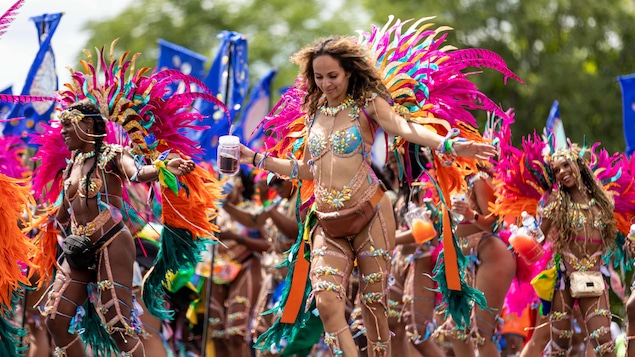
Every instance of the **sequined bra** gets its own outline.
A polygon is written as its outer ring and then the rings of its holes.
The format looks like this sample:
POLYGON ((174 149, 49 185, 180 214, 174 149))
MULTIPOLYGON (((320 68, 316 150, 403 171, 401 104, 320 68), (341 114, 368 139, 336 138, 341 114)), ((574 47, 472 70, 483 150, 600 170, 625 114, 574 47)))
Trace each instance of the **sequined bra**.
POLYGON ((330 138, 311 132, 308 138, 307 145, 313 160, 317 160, 330 150, 332 150, 334 155, 340 157, 349 157, 359 152, 363 151, 363 139, 357 124, 357 123, 341 130, 332 134, 330 138))
MULTIPOLYGON (((91 177, 89 185, 86 184, 86 176, 84 175, 80 180, 78 189, 72 197, 67 197, 68 202, 72 202, 77 196, 82 197, 95 198, 101 191, 103 184, 102 179, 96 171, 91 177)), ((97 166, 98 170, 104 170, 114 157, 122 153, 123 149, 122 145, 110 144, 104 144, 97 166)), ((67 178, 64 182, 64 191, 68 192, 71 182, 71 178, 67 178)))
MULTIPOLYGON (((372 142, 366 142, 361 134, 362 130, 359 121, 359 115, 355 115, 351 125, 327 136, 315 133, 310 130, 307 140, 307 145, 311 158, 310 162, 312 165, 330 151, 334 152, 332 156, 343 158, 351 157, 360 154, 363 158, 356 173, 347 184, 340 188, 322 186, 320 178, 318 179, 315 194, 319 209, 324 211, 337 210, 344 208, 346 204, 365 183, 372 185, 362 193, 361 200, 369 200, 379 184, 379 180, 375 175, 370 166, 370 153, 372 149, 372 142)), ((317 113, 308 123, 311 129, 317 115, 317 113)))

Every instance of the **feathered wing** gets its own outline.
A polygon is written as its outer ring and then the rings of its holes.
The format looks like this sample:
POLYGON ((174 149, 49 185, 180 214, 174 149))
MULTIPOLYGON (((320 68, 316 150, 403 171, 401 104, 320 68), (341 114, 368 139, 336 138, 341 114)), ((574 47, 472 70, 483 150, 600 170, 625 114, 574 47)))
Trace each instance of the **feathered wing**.
POLYGON ((6 135, 0 137, 0 173, 15 179, 24 178, 31 175, 29 168, 23 163, 22 155, 23 157, 26 153, 26 148, 21 138, 15 135, 6 135))
POLYGON ((35 197, 39 202, 52 204, 56 202, 62 190, 62 183, 63 171, 67 166, 67 162, 71 157, 71 153, 66 146, 63 138, 61 134, 61 125, 55 122, 50 125, 45 124, 41 124, 43 129, 42 133, 31 135, 31 142, 39 147, 34 155, 33 160, 40 163, 34 170, 33 183, 33 189, 35 197))
POLYGON ((633 169, 635 164, 631 155, 630 160, 625 153, 615 153, 611 156, 603 147, 596 155, 595 151, 600 143, 596 143, 590 148, 591 158, 589 165, 600 183, 610 194, 614 202, 614 214, 618 231, 615 241, 615 245, 609 246, 603 257, 606 264, 611 265, 616 268, 622 266, 627 270, 631 269, 633 261, 633 252, 627 250, 631 249, 630 244, 626 244, 630 230, 631 225, 635 216, 635 178, 633 169))
MULTIPOLYGON (((295 245, 288 251, 289 257, 281 265, 286 266, 289 270, 280 303, 266 313, 276 315, 272 326, 258 338, 254 345, 256 349, 264 350, 279 349, 283 340, 292 341, 309 320, 311 313, 307 304, 311 302, 309 298, 311 288, 307 267, 310 263, 306 259, 303 252, 305 241, 309 239, 309 233, 316 222, 314 213, 310 209, 303 224, 299 217, 300 212, 312 204, 314 197, 314 181, 300 181, 295 183, 299 187, 300 193, 297 198, 296 214, 298 218, 299 232, 295 245), (294 316, 287 319, 283 318, 285 311, 288 315, 290 309, 285 310, 288 301, 298 301, 300 305, 294 316)), ((265 143, 265 148, 270 155, 280 158, 294 158, 298 160, 303 160, 305 144, 305 139, 307 132, 306 124, 307 118, 304 110, 302 101, 306 93, 301 80, 297 79, 295 85, 289 88, 270 112, 260 124, 266 134, 265 143)))
MULTIPOLYGON (((304 110, 302 101, 306 93, 301 80, 297 79, 294 85, 285 91, 281 98, 263 120, 260 125, 267 134, 265 138, 265 147, 268 153, 275 157, 287 159, 293 157, 298 160, 304 159, 305 145, 305 137, 307 133, 306 122, 307 118, 304 110)), ((300 188, 302 208, 308 206, 313 200, 314 185, 312 181, 304 181, 300 183, 295 182, 300 188)))
POLYGON ((23 293, 30 285, 29 279, 37 267, 31 259, 35 255, 36 247, 30 239, 21 231, 19 224, 25 224, 30 218, 30 208, 36 204, 30 192, 29 179, 25 178, 18 179, 9 177, 0 172, 0 198, 2 209, 0 209, 0 253, 3 258, 0 262, 0 355, 5 356, 18 356, 19 337, 24 336, 25 332, 10 321, 14 318, 15 307, 23 293))
MULTIPOLYGON (((27 267, 34 268, 31 259, 35 253, 35 246, 27 236, 21 231, 19 223, 25 224, 30 218, 30 208, 34 206, 35 202, 30 192, 29 179, 14 179, 0 173, 0 199, 3 203, 0 212, 0 221, 2 225, 0 229, 0 254, 4 258, 0 264, 0 310, 0 315, 6 314, 7 309, 12 309, 11 301, 12 295, 29 284, 28 276, 21 270, 27 267)), ((30 273, 34 271, 29 268, 30 273)))
MULTIPOLYGON (((459 50, 445 44, 447 33, 451 28, 444 26, 432 29, 433 24, 429 22, 433 17, 419 19, 407 27, 412 20, 402 21, 398 19, 394 22, 392 15, 389 20, 382 28, 374 27, 370 33, 361 33, 359 42, 368 48, 381 76, 393 99, 395 111, 412 121, 425 126, 441 135, 446 135, 453 127, 460 130, 459 137, 478 142, 485 142, 478 130, 472 110, 477 109, 492 113, 506 120, 510 120, 509 115, 478 89, 467 77, 471 74, 462 72, 469 67, 485 67, 492 68, 500 72, 507 78, 512 78, 522 82, 506 65, 503 59, 491 51, 476 48, 459 50)), ((476 159, 456 158, 460 165, 444 166, 435 158, 437 170, 441 169, 442 188, 450 190, 458 189, 462 184, 461 177, 475 167, 476 159), (460 168, 468 168, 467 172, 460 168)))
POLYGON ((540 202, 551 190, 554 184, 553 178, 544 157, 546 150, 548 146, 535 131, 534 134, 523 138, 520 149, 514 147, 511 142, 511 137, 507 140, 501 141, 499 157, 494 166, 494 176, 496 203, 489 208, 493 214, 501 218, 508 217, 520 217, 523 210, 535 216, 540 202))
MULTIPOLYGON (((507 120, 511 120, 506 112, 479 90, 467 77, 471 74, 463 71, 470 67, 485 67, 495 69, 506 77, 522 82, 506 65, 503 59, 491 51, 480 49, 467 49, 459 50, 445 44, 449 27, 443 26, 433 29, 432 17, 406 21, 396 20, 391 16, 383 28, 373 27, 370 33, 360 33, 359 42, 369 49, 371 60, 375 62, 381 77, 392 96, 394 111, 411 121, 422 125, 445 137, 452 131, 459 130, 458 138, 480 142, 486 142, 478 130, 472 110, 482 110, 507 120)), ((475 302, 483 305, 484 299, 481 293, 465 284, 466 259, 456 247, 456 240, 453 236, 448 209, 450 192, 466 187, 464 177, 477 170, 477 160, 458 157, 451 164, 434 154, 434 162, 437 184, 442 205, 441 214, 443 222, 444 251, 440 254, 434 277, 443 293, 444 305, 457 323, 469 322, 469 310, 463 307, 475 302)))
POLYGON ((611 194, 615 204, 614 211, 617 222, 617 227, 620 233, 624 235, 628 235, 630 230, 631 222, 635 214, 635 180, 634 173, 635 163, 624 153, 615 153, 611 156, 604 148, 600 149, 598 154, 594 154, 595 148, 599 145, 597 144, 592 147, 592 155, 590 167, 604 188, 611 194))

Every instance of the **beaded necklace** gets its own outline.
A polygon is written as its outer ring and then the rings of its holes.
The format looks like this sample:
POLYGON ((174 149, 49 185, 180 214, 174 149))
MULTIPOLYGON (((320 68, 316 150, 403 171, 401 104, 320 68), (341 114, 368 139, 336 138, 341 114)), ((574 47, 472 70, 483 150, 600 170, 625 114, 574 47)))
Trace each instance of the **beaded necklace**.
POLYGON ((326 106, 327 102, 325 100, 324 104, 319 107, 318 108, 320 114, 324 114, 324 115, 333 117, 335 116, 340 112, 350 107, 354 104, 353 98, 349 95, 344 101, 337 106, 333 107, 326 106))
POLYGON ((80 152, 75 156, 75 160, 74 161, 78 164, 82 165, 86 160, 95 156, 95 152, 94 150, 89 152, 83 153, 85 152, 80 152))

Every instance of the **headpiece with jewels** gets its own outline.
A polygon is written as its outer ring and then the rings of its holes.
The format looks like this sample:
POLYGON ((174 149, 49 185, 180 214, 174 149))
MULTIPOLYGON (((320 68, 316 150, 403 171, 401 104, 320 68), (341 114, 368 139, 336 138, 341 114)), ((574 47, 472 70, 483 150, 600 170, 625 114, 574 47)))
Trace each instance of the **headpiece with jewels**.
MULTIPOLYGON (((199 166, 188 175, 165 179, 165 161, 168 153, 186 158, 199 156, 202 152, 201 146, 184 135, 184 128, 197 130, 204 129, 193 124, 204 117, 198 111, 190 110, 196 100, 210 101, 227 114, 228 110, 202 82, 177 70, 167 70, 153 71, 148 68, 135 69, 136 54, 129 58, 129 51, 115 57, 116 40, 110 46, 109 56, 104 54, 104 49, 98 50, 95 63, 90 52, 84 49, 86 60, 80 60, 83 72, 69 68, 72 80, 56 96, 61 108, 58 120, 76 123, 91 115, 68 109, 72 104, 82 101, 90 101, 99 108, 100 114, 107 122, 107 142, 120 144, 129 148, 138 165, 155 163, 161 184, 160 194, 163 205, 161 220, 164 227, 161 239, 162 245, 152 271, 145 281, 143 298, 151 313, 162 318, 168 318, 172 314, 163 306, 168 274, 196 266, 199 250, 204 248, 200 240, 213 239, 218 229, 212 222, 217 213, 216 201, 221 197, 220 184, 213 173, 199 166), (166 96, 167 86, 175 82, 184 83, 182 92, 166 96)), ((44 132, 33 139, 41 146, 34 157, 42 163, 35 172, 34 191, 40 194, 49 190, 59 193, 61 188, 60 170, 64 169, 70 154, 61 140, 61 126, 55 121, 50 125, 44 125, 44 132)), ((48 229, 41 229, 41 235, 38 239, 42 251, 48 251, 39 258, 38 263, 49 271, 55 264, 56 229, 45 217, 33 224, 37 226, 48 225, 48 229)), ((57 196, 49 193, 44 197, 52 203, 57 196)), ((124 191, 123 200, 130 200, 124 191)))

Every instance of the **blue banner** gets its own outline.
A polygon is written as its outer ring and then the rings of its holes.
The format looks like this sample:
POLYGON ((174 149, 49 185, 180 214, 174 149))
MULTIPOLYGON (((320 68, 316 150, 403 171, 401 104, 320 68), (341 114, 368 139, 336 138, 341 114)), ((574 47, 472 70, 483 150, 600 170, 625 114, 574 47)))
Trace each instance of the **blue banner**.
POLYGON ((232 123, 241 109, 243 101, 249 87, 248 63, 247 54, 247 40, 243 34, 223 30, 218 36, 220 40, 218 51, 207 76, 204 81, 205 85, 223 102, 230 111, 231 119, 226 118, 223 110, 213 103, 201 102, 197 109, 208 118, 197 124, 211 127, 206 131, 188 131, 188 137, 199 142, 205 151, 202 161, 215 162, 217 153, 218 137, 228 134, 230 128, 230 119, 232 123))
POLYGON ((547 138, 551 140, 551 142, 556 150, 568 147, 567 146, 567 137, 566 137, 562 121, 560 117, 559 108, 559 102, 555 99, 550 110, 545 129, 546 129, 547 138))
MULTIPOLYGON (((168 69, 177 69, 187 75, 190 75, 200 80, 203 80, 205 73, 205 64, 208 59, 204 56, 181 46, 172 43, 162 39, 159 39, 159 56, 157 65, 159 70, 168 69)), ((178 86, 183 84, 174 83, 168 87, 169 91, 166 95, 166 97, 178 91, 178 86)))
MULTIPOLYGON (((11 102, 4 102, 0 101, 0 120, 4 120, 7 116, 11 109, 14 104, 11 102)), ((0 94, 11 95, 13 94, 12 86, 9 86, 0 92, 0 94)), ((6 124, 4 121, 0 121, 0 132, 3 132, 6 124)))
MULTIPOLYGON (((11 108, 13 104, 14 103, 4 102, 0 101, 0 119, 5 119, 11 108)), ((0 94, 12 95, 13 94, 12 87, 11 85, 0 92, 0 94)))
POLYGON ((624 152, 630 157, 635 149, 635 74, 631 74, 624 76, 619 76, 618 80, 621 86, 623 103, 623 127, 625 138, 626 147, 624 152))
POLYGON ((240 119, 236 125, 237 129, 235 130, 234 135, 239 136, 241 141, 251 148, 256 149, 263 146, 263 140, 264 132, 263 128, 258 126, 269 112, 271 105, 271 87, 274 79, 278 71, 273 68, 269 73, 262 78, 251 90, 247 104, 241 114, 240 119))
MULTIPOLYGON (((51 47, 51 40, 62 16, 62 12, 55 14, 46 14, 31 18, 35 23, 38 32, 38 36, 40 47, 27 76, 21 95, 42 96, 46 96, 53 97, 58 88, 58 79, 56 70, 54 53, 51 47)), ((19 135, 25 138, 28 134, 42 129, 37 124, 40 122, 48 122, 53 114, 55 104, 54 100, 53 101, 37 102, 22 104, 15 104, 7 116, 8 119, 19 118, 24 118, 12 120, 6 124, 3 130, 3 135, 19 135)))

